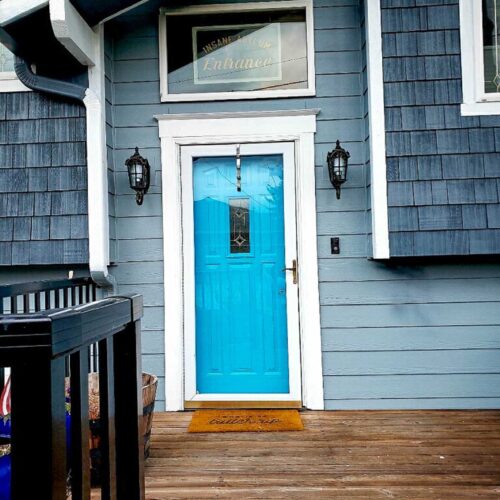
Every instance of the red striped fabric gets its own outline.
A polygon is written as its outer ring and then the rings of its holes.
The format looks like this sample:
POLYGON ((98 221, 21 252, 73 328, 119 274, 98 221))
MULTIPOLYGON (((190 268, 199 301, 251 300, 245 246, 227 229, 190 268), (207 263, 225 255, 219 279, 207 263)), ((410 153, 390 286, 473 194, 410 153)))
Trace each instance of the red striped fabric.
POLYGON ((0 416, 5 416, 11 413, 11 381, 9 376, 4 387, 2 392, 0 396, 0 416))

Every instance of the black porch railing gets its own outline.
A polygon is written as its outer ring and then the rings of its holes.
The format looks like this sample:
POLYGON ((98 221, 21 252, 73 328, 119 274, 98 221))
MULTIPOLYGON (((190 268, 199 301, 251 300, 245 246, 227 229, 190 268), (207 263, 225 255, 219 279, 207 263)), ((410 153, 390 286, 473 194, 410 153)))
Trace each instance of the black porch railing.
POLYGON ((37 282, 9 284, 0 286, 0 314, 11 314, 35 312, 91 302, 96 299, 96 286, 90 277, 83 277, 81 278, 59 280, 46 280, 37 282))
POLYGON ((31 499, 62 500, 66 498, 68 470, 71 469, 72 499, 90 499, 88 397, 89 347, 96 342, 99 346, 99 368, 102 474, 101 479, 102 499, 144 499, 143 445, 141 424, 142 412, 142 383, 140 337, 140 319, 142 315, 142 296, 108 298, 83 305, 74 305, 54 310, 8 314, 0 317, 0 366, 11 366, 12 412, 11 456, 12 460, 12 500, 31 499), (65 376, 68 363, 70 368, 71 417, 70 434, 70 453, 67 455, 65 392, 65 376))
MULTIPOLYGON (((9 284, 0 286, 0 315, 36 312, 46 310, 62 308, 89 303, 96 300, 97 294, 97 286, 89 276, 71 279, 55 280, 47 280, 35 282, 9 284)), ((89 353, 91 370, 97 371, 97 365, 96 348, 92 346, 89 353)), ((5 370, 0 367, 0 392, 5 382, 5 370)))

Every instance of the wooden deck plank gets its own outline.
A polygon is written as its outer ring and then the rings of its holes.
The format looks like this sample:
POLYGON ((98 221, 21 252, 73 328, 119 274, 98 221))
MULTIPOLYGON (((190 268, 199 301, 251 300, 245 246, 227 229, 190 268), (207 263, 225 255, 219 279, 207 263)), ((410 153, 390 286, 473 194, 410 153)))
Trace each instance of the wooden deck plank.
POLYGON ((290 499, 376 499, 399 498, 420 500, 476 498, 500 499, 500 411, 362 411, 302 412, 305 430, 301 432, 200 434, 186 433, 192 413, 164 413, 154 415, 151 456, 146 465, 146 498, 150 500, 227 498, 240 500, 285 498, 290 499))

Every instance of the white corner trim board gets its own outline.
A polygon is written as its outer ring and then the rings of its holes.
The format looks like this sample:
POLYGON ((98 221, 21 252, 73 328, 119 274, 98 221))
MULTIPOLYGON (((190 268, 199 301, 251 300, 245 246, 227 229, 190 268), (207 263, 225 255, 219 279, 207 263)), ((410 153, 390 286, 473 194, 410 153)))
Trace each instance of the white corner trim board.
POLYGON ((184 260, 182 210, 181 149, 184 146, 228 144, 240 143, 293 142, 295 147, 297 231, 297 253, 300 267, 299 286, 299 308, 302 389, 304 407, 312 409, 324 409, 318 275, 314 152, 314 134, 316 130, 316 116, 318 110, 184 114, 155 116, 159 122, 159 134, 161 141, 164 265, 165 315, 165 353, 166 409, 170 411, 184 410, 184 260))
POLYGON ((63 46, 82 64, 87 66, 91 66, 95 64, 97 55, 95 49, 98 44, 97 35, 88 25, 73 6, 69 0, 50 0, 49 4, 51 24, 56 37, 63 46))
POLYGON ((97 26, 95 30, 91 29, 68 0, 49 0, 50 18, 55 36, 70 53, 82 64, 88 66, 89 84, 84 100, 86 108, 87 134, 88 212, 89 250, 89 267, 91 275, 95 282, 104 287, 114 286, 114 278, 108 273, 109 257, 109 223, 107 161, 105 126, 105 86, 104 63, 104 28, 102 24, 97 26))
POLYGON ((387 179, 384 95, 382 41, 380 0, 365 0, 366 41, 367 60, 370 145, 371 198, 372 238, 372 255, 374 259, 388 259, 390 255, 388 216, 387 179))
POLYGON ((460 12, 460 32, 462 83, 463 102, 461 106, 461 114, 465 116, 484 115, 500 115, 500 93, 486 93, 484 87, 484 64, 482 18, 482 3, 477 0, 460 0, 459 6, 460 12))
POLYGON ((113 277, 108 273, 109 257, 109 236, 107 158, 105 131, 105 110, 104 105, 105 87, 104 64, 104 29, 102 25, 96 28, 95 65, 89 68, 89 87, 83 100, 86 107, 87 133, 88 206, 89 254, 89 266, 92 278, 100 285, 106 287, 113 286, 114 282, 113 277))

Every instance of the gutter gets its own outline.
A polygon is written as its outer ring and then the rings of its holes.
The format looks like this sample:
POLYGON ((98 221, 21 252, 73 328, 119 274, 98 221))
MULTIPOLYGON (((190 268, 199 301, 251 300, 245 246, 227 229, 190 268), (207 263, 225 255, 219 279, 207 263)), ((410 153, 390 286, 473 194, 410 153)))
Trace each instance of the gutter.
MULTIPOLYGON (((108 206, 107 166, 105 134, 105 120, 102 101, 99 95, 103 96, 101 84, 96 91, 92 88, 100 78, 102 72, 101 67, 95 67, 89 68, 89 88, 75 84, 37 75, 32 71, 30 65, 24 60, 16 56, 15 72, 21 82, 30 89, 64 97, 81 102, 86 106, 87 134, 87 160, 88 182, 87 192, 88 196, 89 266, 91 276, 95 283, 104 288, 114 287, 115 281, 108 271, 109 259, 109 229, 108 206)), ((102 29, 99 39, 102 41, 102 29)))

